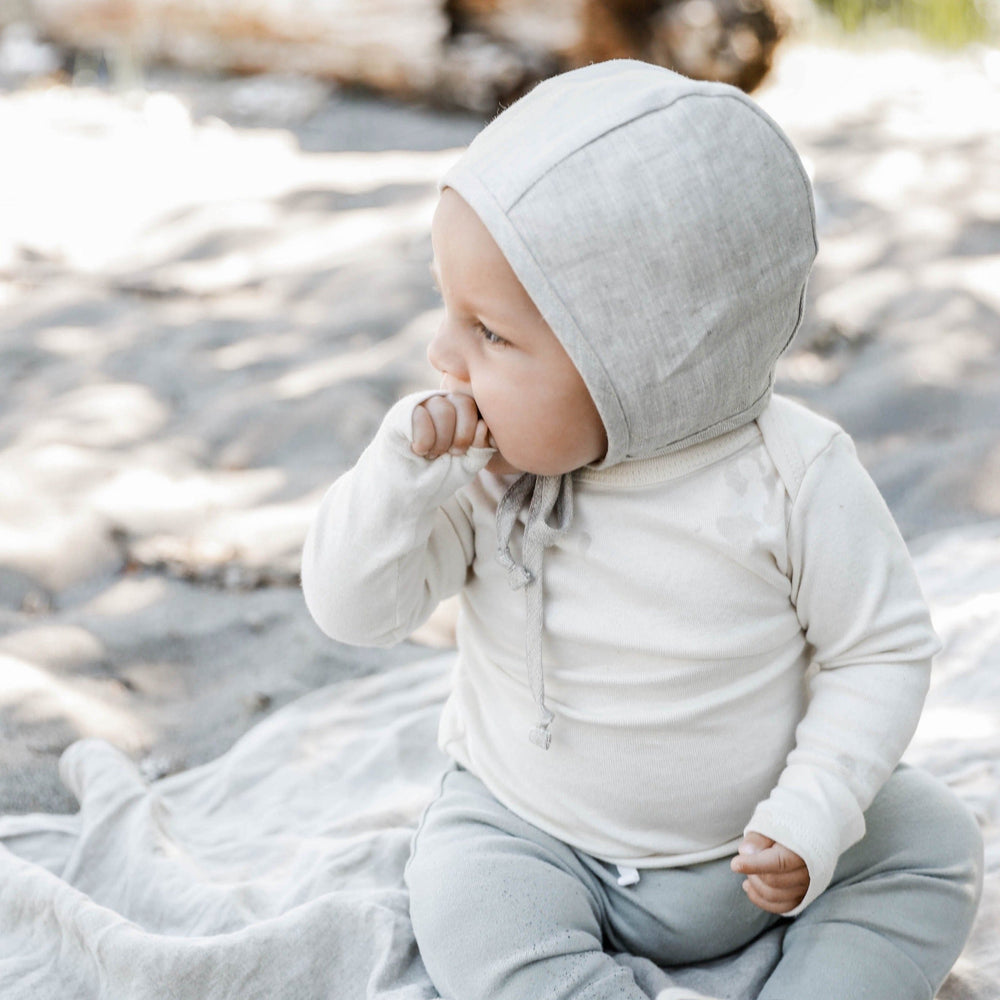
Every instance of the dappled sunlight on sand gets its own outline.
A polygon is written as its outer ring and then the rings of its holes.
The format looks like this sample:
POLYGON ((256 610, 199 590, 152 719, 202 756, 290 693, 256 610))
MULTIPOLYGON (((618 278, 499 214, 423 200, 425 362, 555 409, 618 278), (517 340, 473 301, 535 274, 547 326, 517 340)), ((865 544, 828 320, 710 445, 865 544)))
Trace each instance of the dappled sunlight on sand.
POLYGON ((284 228, 284 235, 256 249, 239 249, 236 239, 232 249, 209 260, 184 260, 159 266, 155 284, 162 289, 180 288, 194 295, 207 295, 300 271, 304 268, 321 269, 346 263, 360 254, 375 252, 389 239, 413 238, 427 233, 435 202, 434 197, 427 197, 415 204, 343 212, 284 228))
POLYGON ((283 484, 284 476, 280 469, 270 468, 233 472, 174 474, 160 470, 124 468, 91 494, 90 502, 111 521, 129 531, 138 533, 165 528, 173 523, 204 519, 215 511, 256 505, 283 484))
POLYGON ((273 384, 273 392, 278 399, 296 399, 349 380, 373 376, 395 362, 407 357, 421 357, 441 318, 441 310, 435 309, 422 314, 402 328, 398 333, 367 348, 313 361, 282 376, 273 384))
MULTIPOLYGON (((177 241, 157 226, 164 216, 184 206, 213 203, 219 206, 211 222, 236 228, 274 224, 276 220, 270 200, 295 191, 319 186, 354 195, 398 183, 433 184, 456 154, 452 152, 393 152, 301 155, 293 137, 283 130, 239 131, 214 118, 195 123, 183 103, 171 94, 136 95, 124 102, 111 101, 100 91, 55 88, 9 95, 0 103, 0 129, 8 138, 0 165, 0 189, 22 193, 15 203, 5 206, 5 226, 0 238, 0 267, 7 266, 17 246, 28 246, 88 274, 135 263, 133 240, 141 243, 139 260, 176 251, 177 241)), ((195 235, 182 229, 175 237, 195 235)))
MULTIPOLYGON (((372 669, 377 658, 331 645, 309 621, 297 587, 301 542, 324 487, 360 452, 391 399, 431 378, 424 349, 439 315, 427 268, 436 182, 480 123, 451 118, 424 149, 306 153, 285 128, 235 128, 215 117, 196 117, 174 93, 127 94, 52 88, 0 94, 1 190, 6 192, 0 236, 0 628, 3 662, 0 725, 26 736, 10 748, 13 773, 4 793, 66 806, 55 776, 54 758, 71 740, 95 734, 124 746, 153 777, 217 755, 264 711, 324 682, 372 669)), ((345 100, 345 128, 380 127, 378 106, 358 116, 345 100)))
POLYGON ((166 586, 162 579, 149 577, 145 578, 124 577, 102 592, 86 605, 86 612, 103 617, 116 617, 134 615, 155 606, 166 597, 166 586))
POLYGON ((806 45, 781 48, 774 73, 756 95, 806 155, 816 195, 820 250, 810 287, 806 319, 791 352, 778 365, 778 387, 845 425, 908 538, 948 525, 970 523, 997 510, 986 468, 998 469, 992 453, 1000 436, 1000 193, 996 181, 1000 164, 1000 55, 983 47, 936 57, 919 49, 894 48, 868 51, 806 45))
POLYGON ((95 684, 92 693, 82 690, 59 676, 27 661, 0 653, 0 666, 4 679, 0 694, 0 706, 15 709, 17 717, 22 725, 38 724, 55 719, 73 732, 75 738, 90 736, 110 739, 127 749, 134 749, 142 743, 145 733, 140 719, 133 713, 115 706, 109 698, 106 684, 95 684))
POLYGON ((103 383, 69 391, 53 402, 43 415, 24 429, 18 443, 24 448, 36 448, 51 444, 63 443, 91 448, 118 448, 151 436, 162 428, 168 417, 168 410, 149 387, 143 385, 103 383))
POLYGON ((299 332, 289 332, 282 334, 264 334, 229 344, 212 352, 213 362, 220 370, 231 371, 278 358, 294 358, 304 352, 307 346, 306 338, 299 332))
MULTIPOLYGON (((974 501, 981 510, 995 517, 1000 518, 1000 442, 997 442, 978 468, 978 474, 974 481, 972 489, 974 501)), ((1000 646, 1000 637, 998 637, 998 646, 1000 646)))

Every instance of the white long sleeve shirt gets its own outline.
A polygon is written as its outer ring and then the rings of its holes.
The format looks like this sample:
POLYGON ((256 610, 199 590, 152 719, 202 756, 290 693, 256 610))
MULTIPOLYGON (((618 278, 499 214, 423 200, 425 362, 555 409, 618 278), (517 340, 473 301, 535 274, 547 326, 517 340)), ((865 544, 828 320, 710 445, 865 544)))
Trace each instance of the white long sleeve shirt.
POLYGON ((440 746, 514 812, 578 849, 617 865, 639 868, 687 865, 733 854, 745 830, 761 832, 803 856, 812 880, 802 910, 829 884, 839 855, 864 834, 863 813, 897 763, 915 728, 927 689, 930 661, 938 646, 904 543, 844 431, 779 396, 755 423, 672 454, 574 473, 575 511, 571 529, 545 552, 543 653, 547 704, 554 714, 551 749, 539 750, 526 736, 537 713, 525 666, 525 602, 496 560, 496 507, 510 480, 484 472, 491 450, 425 460, 410 450, 410 416, 418 396, 397 403, 360 461, 328 490, 305 543, 301 578, 308 607, 322 629, 341 642, 384 646, 404 639, 448 595, 460 593, 457 661, 440 728, 440 746))

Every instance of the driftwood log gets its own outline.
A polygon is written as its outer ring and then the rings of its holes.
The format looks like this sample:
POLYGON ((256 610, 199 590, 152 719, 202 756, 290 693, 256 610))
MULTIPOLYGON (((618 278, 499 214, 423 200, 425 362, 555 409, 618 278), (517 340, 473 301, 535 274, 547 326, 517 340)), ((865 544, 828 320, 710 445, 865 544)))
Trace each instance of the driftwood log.
POLYGON ((490 113, 554 72, 610 58, 631 57, 669 66, 696 78, 723 80, 750 91, 766 75, 781 32, 780 20, 769 0, 482 0, 32 0, 34 17, 52 41, 77 49, 126 52, 137 62, 167 62, 195 69, 220 69, 240 73, 297 73, 368 88, 397 97, 490 113))
POLYGON ((720 80, 750 91, 758 85, 770 68, 773 51, 783 33, 783 22, 770 0, 551 0, 545 4, 530 0, 452 0, 446 5, 455 37, 472 32, 554 60, 560 70, 614 58, 635 58, 667 66, 694 78, 720 80))

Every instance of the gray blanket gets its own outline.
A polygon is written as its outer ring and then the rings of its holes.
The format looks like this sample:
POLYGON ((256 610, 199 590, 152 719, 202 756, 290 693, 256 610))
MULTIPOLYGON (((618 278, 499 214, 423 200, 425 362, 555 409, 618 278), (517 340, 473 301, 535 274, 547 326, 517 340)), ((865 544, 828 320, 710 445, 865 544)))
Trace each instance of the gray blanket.
MULTIPOLYGON (((401 875, 412 831, 446 762, 435 746, 436 719, 447 687, 450 653, 310 694, 273 714, 212 763, 148 784, 125 754, 98 740, 78 741, 61 758, 61 776, 81 804, 75 816, 33 815, 0 819, 0 993, 7 1000, 223 1000, 362 1000, 420 1000, 435 997, 412 939, 401 875)), ((987 841, 987 884, 979 918, 966 951, 938 996, 943 1000, 999 1000, 1000 989, 1000 523, 929 539, 916 560, 946 647, 937 664, 926 713, 907 758, 946 779, 977 814, 987 841)), ((619 956, 650 995, 674 980, 734 1000, 751 1000, 777 957, 780 929, 761 938, 743 952, 701 967, 665 970, 629 956, 619 956)))

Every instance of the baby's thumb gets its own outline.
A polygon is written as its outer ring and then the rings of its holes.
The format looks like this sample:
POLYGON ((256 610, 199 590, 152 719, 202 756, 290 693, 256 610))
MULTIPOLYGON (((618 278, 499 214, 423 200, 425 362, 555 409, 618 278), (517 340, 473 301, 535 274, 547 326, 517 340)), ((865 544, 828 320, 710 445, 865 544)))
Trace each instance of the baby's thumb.
POLYGON ((753 831, 748 831, 737 848, 737 855, 730 864, 734 871, 740 871, 742 867, 740 863, 741 858, 758 854, 773 846, 775 842, 770 838, 753 831))
POLYGON ((756 854, 773 846, 775 842, 772 839, 753 831, 749 831, 745 835, 737 849, 739 854, 756 854))

